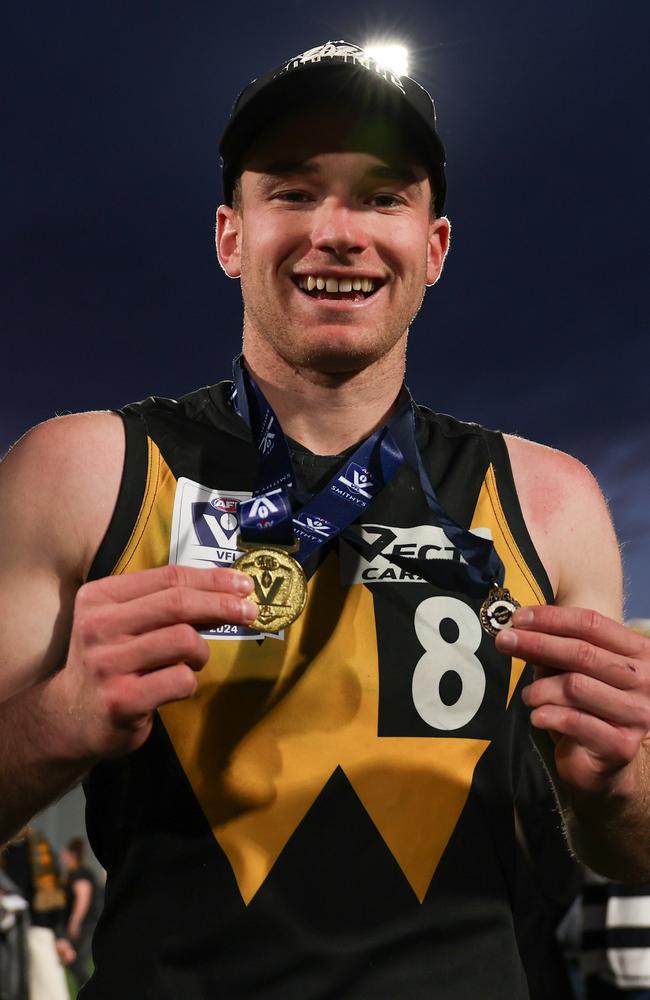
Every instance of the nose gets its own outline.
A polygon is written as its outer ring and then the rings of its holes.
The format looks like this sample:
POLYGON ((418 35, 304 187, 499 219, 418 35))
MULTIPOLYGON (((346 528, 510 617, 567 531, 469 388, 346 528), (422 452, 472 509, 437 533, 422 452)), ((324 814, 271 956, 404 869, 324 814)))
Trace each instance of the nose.
POLYGON ((353 208, 340 199, 326 198, 315 212, 313 217, 312 240, 313 247, 323 252, 342 257, 351 254, 360 254, 368 247, 368 235, 365 229, 362 212, 353 208))

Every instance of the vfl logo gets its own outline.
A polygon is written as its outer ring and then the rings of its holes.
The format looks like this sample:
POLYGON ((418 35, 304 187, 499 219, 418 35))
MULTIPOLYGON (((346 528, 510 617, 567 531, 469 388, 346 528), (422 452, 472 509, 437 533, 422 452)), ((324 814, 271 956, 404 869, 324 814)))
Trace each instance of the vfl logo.
MULTIPOLYGON (((216 547, 221 550, 235 550, 235 537, 239 527, 238 510, 238 502, 235 498, 219 497, 206 502, 201 501, 192 503, 192 521, 199 546, 216 547)), ((232 556, 223 555, 223 561, 232 561, 232 556)))
POLYGON ((274 417, 270 415, 268 425, 262 434, 260 445, 262 454, 267 455, 271 452, 274 446, 276 437, 276 433, 271 430, 274 417))
POLYGON ((283 504, 277 504, 270 498, 282 492, 278 490, 266 495, 261 495, 246 503, 242 503, 242 508, 246 513, 246 519, 249 520, 257 519, 261 522, 266 522, 270 515, 276 514, 283 508, 283 504))
POLYGON ((298 529, 302 528, 307 533, 323 538, 329 538, 336 530, 334 525, 320 517, 301 514, 293 520, 298 529))
MULTIPOLYGON (((169 557, 170 564, 193 566, 198 568, 231 566, 242 553, 238 548, 238 536, 241 514, 240 505, 251 499, 250 492, 231 490, 224 493, 213 487, 208 487, 181 476, 176 487, 170 536, 169 557)), ((259 641, 262 633, 242 625, 223 624, 218 626, 201 628, 200 633, 209 640, 246 639, 259 641)), ((269 633, 273 638, 283 640, 283 632, 269 633)))
POLYGON ((355 463, 350 463, 343 475, 339 476, 338 481, 346 486, 354 492, 368 499, 372 499, 372 492, 374 485, 373 479, 368 471, 355 463))

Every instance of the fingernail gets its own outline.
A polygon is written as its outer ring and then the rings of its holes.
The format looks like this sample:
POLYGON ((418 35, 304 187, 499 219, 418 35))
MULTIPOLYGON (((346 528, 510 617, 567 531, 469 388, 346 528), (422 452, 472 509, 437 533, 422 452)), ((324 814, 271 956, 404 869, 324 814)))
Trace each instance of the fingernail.
POLYGON ((521 694, 522 699, 526 705, 527 703, 528 705, 528 694, 530 686, 528 685, 522 689, 521 694))
POLYGON ((254 582, 251 576, 234 570, 234 586, 236 591, 241 594, 244 595, 251 593, 254 587, 254 582))
POLYGON ((512 621, 515 626, 527 625, 532 623, 534 616, 532 611, 528 608, 519 608, 513 613, 512 621))
POLYGON ((257 617, 259 613, 259 606, 253 602, 244 599, 241 604, 242 613, 245 619, 253 622, 257 617))
POLYGON ((509 628, 501 630, 497 636, 499 648, 513 649, 517 644, 517 638, 516 633, 509 628))

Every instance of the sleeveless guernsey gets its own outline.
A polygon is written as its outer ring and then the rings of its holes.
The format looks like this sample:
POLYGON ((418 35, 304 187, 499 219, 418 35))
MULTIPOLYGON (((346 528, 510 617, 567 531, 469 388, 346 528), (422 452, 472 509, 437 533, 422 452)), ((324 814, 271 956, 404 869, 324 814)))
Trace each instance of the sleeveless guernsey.
MULTIPOLYGON (((515 859, 512 799, 529 724, 519 693, 525 670, 523 662, 500 655, 478 623, 479 600, 438 588, 407 569, 409 559, 460 559, 434 522, 414 472, 404 464, 346 538, 329 544, 306 567, 310 587, 306 611, 281 637, 238 637, 227 627, 210 632, 211 653, 194 698, 161 707, 148 742, 134 754, 97 765, 86 784, 88 834, 94 850, 108 872, 105 910, 94 939, 95 974, 82 993, 84 1000, 255 998, 259 1000, 523 1000, 529 995, 514 935, 515 859)), ((247 426, 228 405, 228 382, 173 400, 152 398, 124 409, 127 444, 123 482, 114 516, 91 569, 91 578, 180 562, 226 566, 236 555, 237 501, 251 494, 257 459, 247 426)), ((523 521, 501 435, 420 408, 417 443, 442 506, 458 523, 491 536, 506 568, 505 584, 522 604, 551 602, 553 594, 523 521)), ((297 472, 311 484, 332 474, 331 466, 299 447, 293 451, 297 472)))

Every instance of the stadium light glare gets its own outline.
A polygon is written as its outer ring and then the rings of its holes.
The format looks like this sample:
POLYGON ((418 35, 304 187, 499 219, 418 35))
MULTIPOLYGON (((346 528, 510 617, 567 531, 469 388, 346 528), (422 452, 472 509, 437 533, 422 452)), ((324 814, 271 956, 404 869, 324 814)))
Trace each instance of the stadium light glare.
POLYGON ((397 44, 376 44, 372 43, 363 46, 364 50, 374 59, 383 66, 391 70, 398 75, 408 75, 409 52, 405 46, 397 44))

